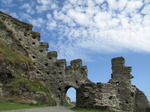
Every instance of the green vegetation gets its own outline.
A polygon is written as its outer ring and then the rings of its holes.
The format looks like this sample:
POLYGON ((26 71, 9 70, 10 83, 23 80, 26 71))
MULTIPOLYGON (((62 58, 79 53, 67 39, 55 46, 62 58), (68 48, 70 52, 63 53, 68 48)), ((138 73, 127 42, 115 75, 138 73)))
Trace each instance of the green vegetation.
MULTIPOLYGON (((34 106, 22 104, 11 103, 5 102, 0 101, 0 110, 11 110, 22 109, 33 108, 37 108, 38 106, 34 106)), ((45 106, 39 106, 41 107, 47 107, 45 106)))
POLYGON ((36 105, 45 105, 45 102, 43 101, 31 99, 30 100, 26 98, 26 99, 21 98, 22 94, 22 93, 27 92, 31 93, 42 92, 46 93, 48 97, 49 101, 49 103, 47 105, 55 106, 56 104, 56 102, 50 93, 50 91, 45 87, 44 86, 38 79, 36 79, 33 81, 29 81, 27 77, 30 76, 30 74, 29 73, 25 75, 23 75, 28 72, 23 69, 25 68, 21 68, 20 65, 20 64, 25 63, 32 69, 33 67, 32 61, 29 57, 22 54, 18 51, 15 49, 11 47, 2 40, 0 38, 0 60, 2 60, 8 62, 9 62, 10 66, 11 64, 13 69, 13 74, 14 78, 10 78, 8 82, 7 80, 7 83, 4 83, 3 87, 5 91, 6 91, 11 95, 7 96, 9 98, 7 99, 11 99, 12 102, 17 103, 34 104, 33 100, 34 101, 36 102, 36 105), (25 77, 23 76, 27 76, 25 77))
POLYGON ((75 108, 70 109, 75 112, 109 112, 107 111, 103 111, 90 109, 85 109, 75 108))
POLYGON ((69 107, 75 106, 73 104, 69 103, 65 100, 64 105, 64 106, 69 107))
MULTIPOLYGON (((49 104, 47 105, 55 106, 56 104, 55 100, 52 97, 48 89, 41 84, 40 81, 36 80, 32 82, 24 78, 13 78, 15 79, 11 79, 8 83, 4 85, 5 90, 10 92, 12 96, 13 94, 13 96, 15 95, 20 96, 19 91, 33 92, 34 93, 38 92, 42 92, 46 93, 49 99, 49 104)), ((34 106, 34 102, 26 100, 21 100, 21 98, 13 98, 13 100, 12 98, 13 102, 19 103, 23 103, 23 102, 27 104, 33 104, 34 106)), ((45 103, 41 101, 35 101, 37 102, 36 105, 44 105, 45 103)))
POLYGON ((22 54, 15 49, 11 47, 3 41, 1 39, 0 41, 0 47, 1 45, 0 50, 0 57, 4 59, 5 60, 7 60, 12 63, 16 64, 23 63, 21 62, 30 63, 28 64, 32 65, 32 62, 30 58, 22 54))

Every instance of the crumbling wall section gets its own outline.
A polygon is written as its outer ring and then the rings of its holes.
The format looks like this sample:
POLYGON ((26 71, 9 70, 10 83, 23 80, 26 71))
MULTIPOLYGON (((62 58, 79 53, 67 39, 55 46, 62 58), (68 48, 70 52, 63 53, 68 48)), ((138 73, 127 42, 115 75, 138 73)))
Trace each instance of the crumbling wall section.
MULTIPOLYGON (((21 53, 31 58, 34 66, 34 70, 31 75, 30 80, 37 78, 50 90, 53 96, 56 100, 58 105, 64 105, 66 92, 71 87, 75 88, 77 92, 77 107, 86 108, 93 108, 106 110, 110 110, 114 111, 119 110, 132 112, 136 112, 136 110, 141 108, 140 105, 145 106, 148 102, 146 96, 134 86, 131 85, 131 79, 134 77, 130 74, 131 70, 131 67, 125 66, 125 61, 123 57, 116 58, 112 59, 112 72, 110 81, 107 83, 98 83, 96 84, 88 80, 87 75, 87 67, 82 65, 82 59, 71 60, 69 67, 65 59, 57 59, 58 55, 56 51, 48 51, 49 44, 45 42, 40 42, 40 33, 32 31, 32 25, 20 21, 0 11, 0 38, 16 49, 21 53)), ((2 92, 0 89, 0 95, 2 92)))
POLYGON ((70 66, 67 66, 66 61, 65 59, 57 59, 57 52, 55 51, 48 51, 49 45, 48 43, 44 42, 40 42, 40 33, 32 31, 32 25, 27 23, 22 22, 14 18, 13 17, 2 12, 0 12, 0 18, 2 25, 0 26, 3 32, 2 34, 1 32, 0 39, 4 40, 8 43, 10 43, 10 47, 11 46, 15 48, 22 53, 30 57, 35 67, 35 69, 32 74, 30 78, 31 80, 37 78, 47 87, 48 87, 57 101, 58 105, 63 105, 65 101, 65 98, 66 92, 69 87, 73 87, 77 90, 80 86, 82 84, 87 80, 87 68, 86 66, 82 66, 82 60, 78 59, 71 61, 70 66))
POLYGON ((77 100, 77 107, 84 108, 93 108, 103 110, 109 110, 114 112, 118 111, 125 112, 142 112, 140 111, 137 110, 143 110, 141 111, 144 112, 146 107, 148 104, 147 98, 146 97, 143 92, 139 91, 135 86, 131 85, 131 78, 133 78, 134 77, 130 74, 131 70, 131 67, 125 66, 125 61, 123 57, 120 57, 112 59, 112 72, 111 77, 112 77, 108 83, 98 83, 96 84, 91 82, 87 82, 82 85, 78 90, 77 100))

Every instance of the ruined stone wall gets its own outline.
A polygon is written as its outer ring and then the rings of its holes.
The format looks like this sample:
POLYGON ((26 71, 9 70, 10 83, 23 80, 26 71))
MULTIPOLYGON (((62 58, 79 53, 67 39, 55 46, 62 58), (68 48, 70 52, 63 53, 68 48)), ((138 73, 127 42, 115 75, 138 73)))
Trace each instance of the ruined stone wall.
POLYGON ((32 59, 34 66, 35 64, 35 69, 32 74, 31 79, 38 78, 45 86, 49 88, 53 95, 56 99, 58 104, 63 105, 65 98, 66 92, 70 87, 74 87, 76 89, 80 87, 80 85, 84 83, 87 78, 87 68, 86 66, 82 66, 82 59, 72 60, 70 66, 66 66, 66 60, 64 59, 57 59, 57 53, 56 51, 52 51, 48 52, 48 47, 49 47, 48 43, 44 42, 40 42, 40 33, 32 31, 32 25, 20 21, 0 11, 1 29, 0 39, 2 39, 6 42, 10 44, 10 46, 14 47, 15 48, 25 55, 27 55, 32 59))
POLYGON ((30 57, 32 61, 35 68, 31 73, 30 80, 37 78, 49 89, 59 105, 63 105, 65 100, 65 96, 68 89, 71 87, 75 88, 77 92, 77 102, 76 106, 83 108, 91 108, 111 110, 120 110, 132 112, 138 112, 137 110, 141 109, 144 112, 144 107, 140 107, 140 105, 145 106, 149 103, 148 102, 146 96, 134 86, 130 85, 132 84, 130 79, 134 77, 130 74, 131 70, 131 67, 125 66, 125 61, 123 57, 116 58, 112 59, 112 77, 108 83, 98 83, 96 84, 88 80, 87 75, 87 67, 82 65, 82 60, 78 59, 71 61, 70 66, 66 65, 66 59, 57 59, 57 55, 58 55, 56 51, 52 51, 48 52, 48 47, 49 47, 48 43, 44 42, 40 42, 40 33, 32 31, 32 25, 20 21, 0 11, 0 38, 6 42, 12 47, 13 47, 23 54, 30 57))
POLYGON ((78 107, 85 108, 94 108, 104 110, 109 110, 113 111, 122 110, 121 112, 125 111, 126 112, 145 112, 145 109, 148 104, 147 98, 146 97, 143 92, 139 91, 135 86, 131 85, 131 81, 130 79, 134 77, 130 74, 131 70, 131 67, 125 66, 125 61, 123 57, 118 57, 120 58, 116 58, 112 59, 112 73, 111 75, 112 77, 108 83, 97 83, 97 84, 90 82, 88 82, 83 85, 78 89, 78 93, 79 93, 76 98, 81 100, 78 101, 77 99, 77 104, 78 107))

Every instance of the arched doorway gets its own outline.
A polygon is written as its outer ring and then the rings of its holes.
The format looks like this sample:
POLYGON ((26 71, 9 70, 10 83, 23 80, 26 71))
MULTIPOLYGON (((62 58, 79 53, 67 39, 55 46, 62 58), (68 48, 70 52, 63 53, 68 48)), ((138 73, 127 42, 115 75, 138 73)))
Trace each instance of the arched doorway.
POLYGON ((67 106, 75 106, 76 104, 76 95, 77 93, 76 88, 72 87, 67 87, 66 90, 65 98, 65 102, 64 105, 67 106))

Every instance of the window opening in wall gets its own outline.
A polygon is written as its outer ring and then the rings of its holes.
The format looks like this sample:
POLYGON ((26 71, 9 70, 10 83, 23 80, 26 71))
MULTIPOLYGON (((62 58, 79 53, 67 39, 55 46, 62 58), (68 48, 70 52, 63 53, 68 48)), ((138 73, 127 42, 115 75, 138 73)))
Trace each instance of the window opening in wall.
POLYGON ((34 36, 31 38, 36 39, 36 37, 34 36))
POLYGON ((47 72, 46 71, 47 75, 51 74, 48 72, 47 72))
POLYGON ((31 57, 34 59, 37 57, 33 56, 31 57))
POLYGON ((62 81, 59 81, 59 83, 62 83, 62 81))
POLYGON ((43 52, 45 50, 40 50, 38 51, 43 52))
POLYGON ((134 97, 134 93, 132 92, 131 91, 131 96, 134 97))
POLYGON ((76 81, 76 84, 78 84, 78 81, 76 81))
POLYGON ((75 106, 76 104, 76 89, 72 87, 70 87, 66 92, 65 101, 66 99, 66 104, 71 106, 75 106))
POLYGON ((109 99, 111 100, 113 97, 114 96, 110 96, 109 99))
POLYGON ((45 66, 48 66, 48 63, 46 63, 45 66))
POLYGON ((32 45, 35 45, 35 42, 32 42, 32 45))
POLYGON ((126 104, 130 103, 126 100, 126 102, 125 100, 126 104))
POLYGON ((21 37, 20 39, 19 37, 19 41, 22 41, 21 37))
POLYGON ((61 91, 61 88, 58 88, 59 91, 61 91))
POLYGON ((119 82, 116 82, 117 87, 119 84, 119 82))
POLYGON ((27 36, 27 33, 25 31, 24 36, 27 36))
POLYGON ((27 28, 26 31, 27 31, 31 30, 27 28))
POLYGON ((35 73, 39 74, 41 72, 38 71, 35 73))

